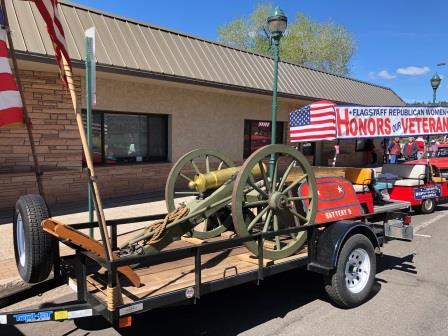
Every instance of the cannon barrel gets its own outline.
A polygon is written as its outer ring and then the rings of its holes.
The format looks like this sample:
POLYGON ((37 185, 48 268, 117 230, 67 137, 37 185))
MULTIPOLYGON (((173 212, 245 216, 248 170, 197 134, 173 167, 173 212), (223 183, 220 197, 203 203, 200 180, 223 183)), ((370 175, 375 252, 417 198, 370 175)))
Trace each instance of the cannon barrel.
MULTIPOLYGON (((188 187, 193 190, 195 189, 199 192, 204 192, 208 190, 216 189, 223 185, 227 181, 234 175, 238 173, 242 166, 238 167, 234 167, 213 171, 203 174, 198 174, 194 176, 193 180, 188 183, 188 187)), ((252 169, 252 174, 255 178, 260 177, 262 173, 259 165, 258 165, 252 169)), ((267 165, 263 164, 264 171, 266 172, 266 166, 267 165)))

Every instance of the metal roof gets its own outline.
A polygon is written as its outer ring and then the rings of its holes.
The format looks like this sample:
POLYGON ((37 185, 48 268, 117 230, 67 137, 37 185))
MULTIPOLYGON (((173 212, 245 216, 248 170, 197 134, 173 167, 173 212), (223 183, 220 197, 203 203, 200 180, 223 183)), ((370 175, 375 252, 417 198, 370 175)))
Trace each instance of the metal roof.
MULTIPOLYGON (((96 48, 98 68, 113 71, 127 71, 144 76, 191 82, 192 83, 268 93, 272 91, 273 62, 272 58, 231 47, 107 13, 68 2, 60 1, 60 15, 65 32, 70 56, 75 63, 83 60, 84 50, 84 31, 92 26, 96 26, 96 48)), ((405 105, 402 99, 391 89, 352 79, 323 72, 286 62, 279 62, 279 95, 312 99, 326 99, 338 102, 365 105, 405 105)), ((54 52, 43 21, 32 1, 8 0, 7 9, 14 45, 19 57, 38 58, 54 56, 54 52)))

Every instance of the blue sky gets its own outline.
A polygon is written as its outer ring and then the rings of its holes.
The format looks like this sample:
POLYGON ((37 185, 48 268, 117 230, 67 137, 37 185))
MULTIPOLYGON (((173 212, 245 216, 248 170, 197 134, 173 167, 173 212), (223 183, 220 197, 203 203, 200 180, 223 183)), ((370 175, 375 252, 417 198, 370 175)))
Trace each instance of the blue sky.
MULTIPOLYGON (((399 94, 405 101, 432 101, 432 91, 429 80, 436 71, 444 78, 437 94, 437 100, 448 100, 448 66, 438 68, 436 64, 443 62, 448 63, 448 29, 445 19, 448 12, 448 0, 302 0, 298 1, 286 0, 268 1, 280 6, 291 20, 299 10, 316 21, 331 21, 345 26, 354 36, 358 49, 352 60, 352 70, 351 77, 389 87, 399 94)), ((239 16, 248 15, 260 1, 240 0, 187 1, 183 0, 148 1, 140 0, 76 0, 75 2, 160 26, 213 40, 217 40, 217 27, 239 16)))

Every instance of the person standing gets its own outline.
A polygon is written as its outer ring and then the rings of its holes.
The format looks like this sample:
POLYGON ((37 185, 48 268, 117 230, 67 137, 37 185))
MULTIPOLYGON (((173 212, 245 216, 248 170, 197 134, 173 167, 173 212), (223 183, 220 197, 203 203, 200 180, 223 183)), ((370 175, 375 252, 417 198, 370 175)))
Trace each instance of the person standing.
POLYGON ((438 149, 438 144, 437 144, 436 140, 433 139, 431 142, 431 145, 430 145, 428 150, 430 155, 430 157, 436 157, 438 149))
POLYGON ((423 158, 425 150, 425 141, 421 135, 419 135, 415 141, 415 142, 417 146, 417 159, 419 159, 423 158))
POLYGON ((400 144, 399 137, 395 137, 388 147, 389 155, 389 163, 393 164, 397 163, 397 160, 401 154, 401 148, 400 144))
POLYGON ((414 138, 413 137, 409 137, 408 142, 404 145, 403 150, 403 155, 406 161, 413 160, 414 160, 417 158, 417 154, 418 148, 414 138))

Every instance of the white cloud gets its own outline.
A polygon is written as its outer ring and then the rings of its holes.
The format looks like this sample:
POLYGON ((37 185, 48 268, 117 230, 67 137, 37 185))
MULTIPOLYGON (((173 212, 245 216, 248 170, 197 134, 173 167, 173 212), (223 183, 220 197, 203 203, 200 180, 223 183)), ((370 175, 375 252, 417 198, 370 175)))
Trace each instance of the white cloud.
POLYGON ((386 70, 382 70, 380 71, 376 74, 376 75, 381 78, 389 80, 396 78, 396 76, 391 74, 386 70))
POLYGON ((413 76, 422 75, 428 73, 430 70, 431 69, 427 66, 420 67, 412 66, 407 66, 409 67, 402 68, 398 68, 396 72, 399 74, 413 76))

